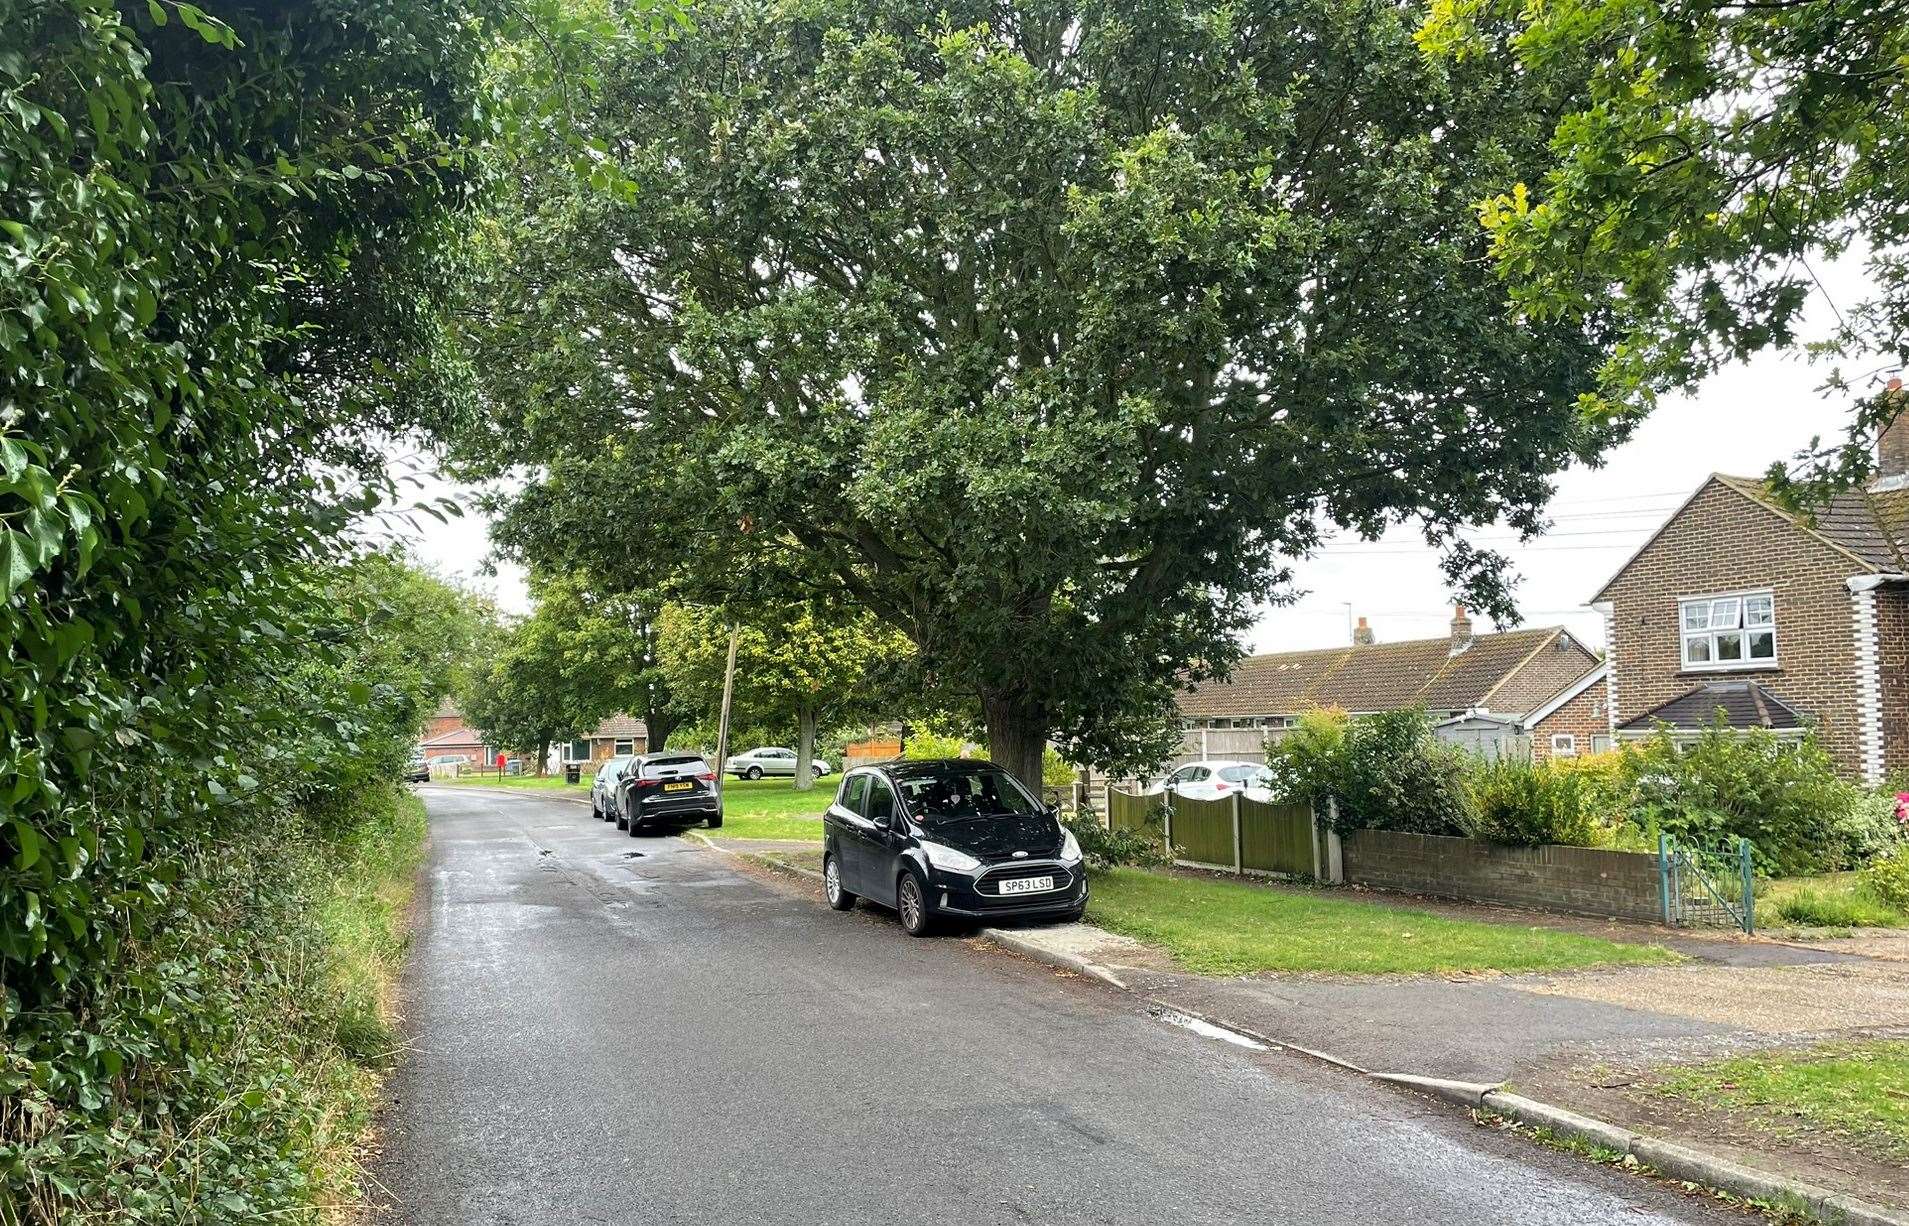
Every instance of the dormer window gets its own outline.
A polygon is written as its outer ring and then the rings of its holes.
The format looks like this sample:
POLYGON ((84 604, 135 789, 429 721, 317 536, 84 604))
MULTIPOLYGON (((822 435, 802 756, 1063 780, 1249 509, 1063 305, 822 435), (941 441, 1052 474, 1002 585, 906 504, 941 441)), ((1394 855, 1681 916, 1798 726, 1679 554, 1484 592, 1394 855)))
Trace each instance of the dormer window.
POLYGON ((1774 666, 1776 659, 1774 605, 1773 594, 1767 590, 1682 598, 1679 603, 1683 668, 1695 671, 1720 671, 1774 666))

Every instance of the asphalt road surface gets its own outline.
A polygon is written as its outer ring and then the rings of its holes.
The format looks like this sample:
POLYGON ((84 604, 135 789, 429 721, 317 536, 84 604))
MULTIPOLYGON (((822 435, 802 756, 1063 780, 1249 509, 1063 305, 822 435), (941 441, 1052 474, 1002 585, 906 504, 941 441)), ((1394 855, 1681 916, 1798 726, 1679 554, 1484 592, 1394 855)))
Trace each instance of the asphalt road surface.
POLYGON ((1164 1022, 1137 999, 958 938, 909 940, 881 910, 831 913, 807 884, 757 876, 722 855, 673 837, 632 839, 591 819, 586 806, 549 796, 424 787, 434 834, 405 991, 410 1053, 391 1081, 376 1175, 379 1222, 492 1226, 550 1223, 1297 1223, 1528 1224, 1746 1221, 1656 1185, 1474 1126, 1454 1112, 1278 1051, 1253 1051, 1164 1022))

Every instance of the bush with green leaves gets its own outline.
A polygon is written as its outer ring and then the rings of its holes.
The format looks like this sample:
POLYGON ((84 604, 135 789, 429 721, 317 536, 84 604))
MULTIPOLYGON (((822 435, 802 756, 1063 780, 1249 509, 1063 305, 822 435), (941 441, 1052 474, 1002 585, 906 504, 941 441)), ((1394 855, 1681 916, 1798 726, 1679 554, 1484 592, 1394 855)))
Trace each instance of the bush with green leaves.
POLYGON ((1894 791, 1874 791, 1853 789, 1848 807, 1832 817, 1831 827, 1833 843, 1827 868, 1836 869, 1858 869, 1892 853, 1909 842, 1909 828, 1899 816, 1902 801, 1894 791))
POLYGON ((1310 801, 1323 812, 1329 799, 1336 808, 1335 826, 1342 831, 1367 828, 1440 835, 1463 835, 1471 826, 1470 796, 1465 785, 1466 754, 1438 740, 1424 710, 1408 709, 1352 718, 1338 711, 1312 711, 1268 752, 1277 793, 1291 799, 1310 801))
POLYGON ((1899 912, 1909 913, 1909 845, 1900 845, 1887 855, 1874 861, 1862 871, 1861 880, 1863 887, 1878 899, 1899 912))
POLYGON ((1465 780, 1471 801, 1467 818, 1467 831, 1471 836, 1510 846, 1538 846, 1543 845, 1596 846, 1608 840, 1605 832, 1615 799, 1597 768, 1583 768, 1575 759, 1536 761, 1516 756, 1503 756, 1495 760, 1476 759, 1468 765, 1465 780))
POLYGON ((1156 807, 1139 827, 1114 829, 1092 807, 1084 807, 1063 818, 1063 824, 1076 835, 1089 869, 1096 872, 1118 867, 1159 867, 1170 863, 1171 857, 1167 853, 1162 808, 1156 807))
POLYGON ((1857 801, 1857 789, 1840 777, 1833 761, 1813 737, 1783 739, 1763 730, 1735 731, 1719 723, 1680 743, 1665 729, 1623 753, 1623 801, 1628 819, 1653 837, 1662 832, 1700 853, 1733 858, 1737 838, 1747 838, 1753 844, 1758 872, 1781 876, 1810 874, 1840 867, 1847 855, 1846 826, 1857 801))

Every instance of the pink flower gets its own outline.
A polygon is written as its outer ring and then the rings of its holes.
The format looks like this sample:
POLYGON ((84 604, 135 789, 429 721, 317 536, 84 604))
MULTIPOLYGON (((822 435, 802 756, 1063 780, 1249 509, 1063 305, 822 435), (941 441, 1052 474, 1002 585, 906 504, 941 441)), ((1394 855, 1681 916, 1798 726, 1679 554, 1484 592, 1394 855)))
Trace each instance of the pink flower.
POLYGON ((1909 792, 1901 792, 1896 794, 1896 817, 1899 823, 1909 826, 1909 792))

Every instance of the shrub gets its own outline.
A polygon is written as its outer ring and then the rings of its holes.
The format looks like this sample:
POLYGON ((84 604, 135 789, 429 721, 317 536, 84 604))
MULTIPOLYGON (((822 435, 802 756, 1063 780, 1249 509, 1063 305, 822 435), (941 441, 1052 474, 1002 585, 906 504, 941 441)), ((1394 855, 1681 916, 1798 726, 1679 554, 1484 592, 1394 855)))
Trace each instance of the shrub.
POLYGON ((1717 723, 1683 746, 1664 731, 1622 754, 1626 813, 1630 820, 1653 836, 1660 831, 1703 853, 1733 855, 1736 838, 1747 838, 1754 844, 1758 871, 1774 875, 1805 875, 1834 867, 1842 853, 1838 822, 1854 804, 1856 789, 1838 777, 1832 760, 1811 737, 1789 742, 1762 730, 1735 731, 1717 723))
POLYGON ((1115 830, 1103 823, 1099 814, 1090 808, 1084 808, 1063 819, 1063 824, 1074 833, 1081 846, 1085 862, 1090 870, 1101 871, 1121 866, 1152 867, 1169 863, 1163 826, 1157 809, 1149 815, 1147 822, 1138 828, 1115 830))
POLYGON ((1373 828, 1431 834, 1463 834, 1469 823, 1469 797, 1464 785, 1465 755, 1434 737, 1428 717, 1420 710, 1393 711, 1351 719, 1337 709, 1311 712, 1268 752, 1276 794, 1324 807, 1328 798, 1337 804, 1336 827, 1342 830, 1373 828))
POLYGON ((1909 832, 1899 815, 1902 803, 1894 792, 1872 792, 1853 789, 1849 805, 1833 818, 1831 827, 1834 843, 1828 867, 1836 869, 1857 869, 1888 855, 1909 839, 1909 832))
POLYGON ((1467 831, 1475 837, 1512 846, 1566 845, 1595 847, 1605 841, 1603 817, 1610 811, 1610 797, 1597 768, 1582 768, 1573 760, 1534 762, 1521 758, 1504 757, 1494 761, 1474 760, 1465 776, 1471 803, 1467 831))
POLYGON ((1861 872, 1861 881, 1864 888, 1885 904, 1901 912, 1909 912, 1909 846, 1898 846, 1892 853, 1875 861, 1861 872))

